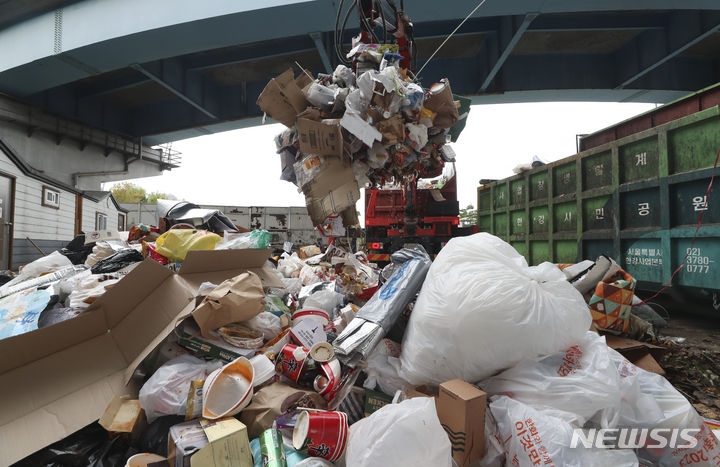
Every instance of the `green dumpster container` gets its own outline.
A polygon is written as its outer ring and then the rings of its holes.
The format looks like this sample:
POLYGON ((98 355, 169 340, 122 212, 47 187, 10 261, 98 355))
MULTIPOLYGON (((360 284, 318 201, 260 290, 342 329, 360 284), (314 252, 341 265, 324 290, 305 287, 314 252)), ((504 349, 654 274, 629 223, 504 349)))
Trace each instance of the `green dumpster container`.
POLYGON ((544 261, 567 263, 597 258, 601 253, 612 257, 637 279, 641 290, 660 290, 687 255, 686 263, 673 280, 671 289, 684 290, 712 298, 720 305, 720 179, 713 184, 709 204, 705 197, 715 159, 720 146, 720 106, 715 106, 616 140, 595 146, 578 154, 478 188, 478 230, 489 232, 510 243, 534 265, 544 261), (701 211, 703 219, 695 244, 691 245, 701 211))

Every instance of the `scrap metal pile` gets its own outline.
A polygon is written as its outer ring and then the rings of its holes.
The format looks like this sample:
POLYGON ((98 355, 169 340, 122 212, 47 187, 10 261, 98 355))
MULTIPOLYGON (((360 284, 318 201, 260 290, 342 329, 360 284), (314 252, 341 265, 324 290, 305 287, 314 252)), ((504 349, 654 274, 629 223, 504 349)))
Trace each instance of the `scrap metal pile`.
POLYGON ((401 58, 395 45, 359 44, 348 55, 357 61, 357 74, 344 65, 339 65, 331 75, 319 75, 313 79, 305 69, 295 78, 291 69, 270 81, 256 103, 269 116, 289 127, 275 138, 282 165, 281 178, 298 186, 306 196, 308 211, 317 226, 329 216, 342 214, 346 225, 351 224, 355 217, 354 205, 359 198, 359 188, 380 186, 391 183, 403 186, 414 183, 420 175, 435 176, 440 174, 445 162, 454 160, 454 152, 445 144, 451 140, 451 129, 456 126, 454 136, 461 130, 459 123, 468 113, 458 113, 459 101, 453 96, 448 79, 444 79, 426 90, 412 79, 407 70, 398 66, 401 58))

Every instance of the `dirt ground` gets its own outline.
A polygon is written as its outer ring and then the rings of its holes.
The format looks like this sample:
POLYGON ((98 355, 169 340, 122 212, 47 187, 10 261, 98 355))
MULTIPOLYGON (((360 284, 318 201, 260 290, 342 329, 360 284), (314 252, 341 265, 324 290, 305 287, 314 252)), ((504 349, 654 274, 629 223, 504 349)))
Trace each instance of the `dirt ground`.
POLYGON ((668 326, 661 331, 661 343, 668 349, 668 353, 660 362, 667 373, 666 377, 673 385, 687 397, 702 416, 716 420, 720 420, 720 312, 716 318, 689 316, 675 309, 671 314, 668 326), (684 342, 678 343, 662 338, 679 337, 685 338, 684 342))

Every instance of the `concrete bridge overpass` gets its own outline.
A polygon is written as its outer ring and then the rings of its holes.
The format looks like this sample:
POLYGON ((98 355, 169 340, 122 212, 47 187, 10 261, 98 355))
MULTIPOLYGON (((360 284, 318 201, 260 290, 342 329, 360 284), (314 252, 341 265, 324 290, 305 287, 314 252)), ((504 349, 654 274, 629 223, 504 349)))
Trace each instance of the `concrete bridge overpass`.
MULTIPOLYGON (((298 63, 317 73, 331 70, 339 63, 332 46, 337 0, 218 0, 203 2, 188 0, 42 0, 35 2, 0 0, 0 91, 39 110, 147 144, 155 144, 257 124, 260 112, 254 102, 270 76, 298 63)), ((456 93, 474 96, 476 103, 566 100, 665 102, 720 80, 720 2, 713 0, 488 0, 437 55, 421 74, 426 86, 447 75, 456 93)), ((414 22, 420 67, 451 30, 478 4, 474 1, 406 0, 406 10, 414 22)), ((346 43, 357 30, 352 28, 344 37, 346 43)))

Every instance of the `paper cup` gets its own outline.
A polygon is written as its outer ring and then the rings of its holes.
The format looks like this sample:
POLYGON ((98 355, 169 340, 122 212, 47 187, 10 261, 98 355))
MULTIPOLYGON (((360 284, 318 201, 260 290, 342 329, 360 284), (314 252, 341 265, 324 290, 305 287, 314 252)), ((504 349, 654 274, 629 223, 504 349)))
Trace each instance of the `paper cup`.
POLYGON ((299 416, 293 431, 293 447, 298 450, 306 448, 310 456, 321 457, 332 462, 338 460, 342 455, 346 447, 348 431, 347 415, 343 412, 321 411, 311 411, 305 410, 299 416))
POLYGON ((283 347, 290 342, 290 329, 286 329, 277 336, 272 340, 265 345, 260 351, 270 359, 275 360, 276 356, 280 353, 283 347))
POLYGON ((330 343, 326 342, 317 342, 310 350, 310 354, 311 358, 317 362, 327 362, 331 360, 334 356, 334 349, 330 343))
POLYGON ((289 379, 297 383, 299 381, 301 374, 309 353, 309 350, 304 347, 286 344, 281 351, 277 358, 276 365, 276 371, 285 376, 289 379))
POLYGON ((327 311, 316 308, 309 308, 296 311, 292 316, 294 325, 305 319, 313 319, 318 321, 324 326, 329 323, 329 315, 327 311))
POLYGON ((266 355, 260 354, 250 359, 251 364, 253 365, 255 378, 254 379, 254 388, 270 380, 275 374, 275 366, 266 355))
POLYGON ((320 364, 321 373, 315 380, 314 389, 327 400, 336 393, 339 388, 342 375, 342 371, 340 363, 337 359, 333 358, 332 360, 320 364))
POLYGON ((130 457, 126 462, 125 467, 147 467, 148 464, 157 462, 166 461, 166 458, 152 453, 140 453, 130 457))
POLYGON ((223 367, 211 373, 206 380, 203 389, 203 417, 212 420, 237 414, 250 403, 253 395, 254 367, 245 357, 240 357, 223 367))

